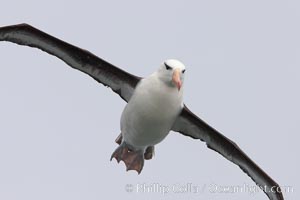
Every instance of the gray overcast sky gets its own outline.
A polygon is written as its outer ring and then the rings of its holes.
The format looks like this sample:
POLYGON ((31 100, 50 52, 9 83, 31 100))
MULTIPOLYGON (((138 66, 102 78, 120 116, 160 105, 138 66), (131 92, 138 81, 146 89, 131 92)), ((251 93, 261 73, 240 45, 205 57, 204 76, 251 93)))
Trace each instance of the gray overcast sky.
MULTIPOLYGON (((283 194, 288 199, 295 199, 299 194, 299 154, 300 72, 300 5, 299 1, 268 1, 264 0, 244 1, 173 1, 89 1, 81 2, 52 0, 47 2, 29 0, 25 1, 5 1, 1 3, 0 26, 26 22, 54 36, 85 49, 131 73, 141 76, 147 76, 155 70, 164 59, 177 58, 187 65, 185 88, 185 102, 197 115, 237 143, 250 157, 281 185, 292 186, 295 191, 283 194)), ((125 172, 125 164, 108 161, 116 146, 114 140, 119 133, 119 118, 125 103, 115 94, 84 74, 70 68, 60 60, 38 50, 1 42, 0 49, 0 199, 13 200, 67 199, 78 200, 84 199, 97 200, 107 197, 111 199, 199 199, 268 199, 261 191, 252 195, 246 191, 227 194, 223 192, 212 192, 212 185, 223 186, 254 186, 253 181, 236 166, 218 154, 206 148, 205 144, 172 132, 166 140, 157 146, 155 158, 146 162, 143 172, 139 176, 134 172, 125 172), (155 183, 171 188, 191 184, 200 188, 198 193, 177 193, 171 189, 166 195, 159 192, 136 192, 135 187, 139 184, 151 185, 155 183), (126 184, 133 184, 134 192, 125 191, 126 184)))

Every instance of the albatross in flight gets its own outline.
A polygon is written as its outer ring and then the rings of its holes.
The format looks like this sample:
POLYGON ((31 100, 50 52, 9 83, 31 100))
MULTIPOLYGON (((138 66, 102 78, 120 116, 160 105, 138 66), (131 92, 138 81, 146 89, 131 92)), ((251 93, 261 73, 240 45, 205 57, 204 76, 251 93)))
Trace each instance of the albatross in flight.
POLYGON ((115 158, 118 162, 122 160, 126 164, 127 170, 135 170, 140 173, 144 164, 144 159, 148 160, 151 159, 154 153, 154 146, 162 141, 168 134, 172 130, 180 133, 186 136, 206 142, 207 147, 217 152, 240 167, 245 173, 249 175, 271 200, 283 200, 283 196, 281 191, 279 185, 256 164, 232 141, 207 124, 188 109, 182 100, 183 94, 183 86, 185 70, 185 66, 179 61, 173 59, 167 60, 161 64, 157 71, 145 78, 141 78, 133 75, 118 68, 87 51, 67 43, 37 29, 27 24, 0 27, 0 41, 7 41, 22 45, 38 48, 61 59, 70 66, 87 74, 103 85, 109 87, 123 99, 127 102, 121 117, 121 134, 117 137, 116 141, 119 145, 116 150, 112 153, 111 159, 115 158))

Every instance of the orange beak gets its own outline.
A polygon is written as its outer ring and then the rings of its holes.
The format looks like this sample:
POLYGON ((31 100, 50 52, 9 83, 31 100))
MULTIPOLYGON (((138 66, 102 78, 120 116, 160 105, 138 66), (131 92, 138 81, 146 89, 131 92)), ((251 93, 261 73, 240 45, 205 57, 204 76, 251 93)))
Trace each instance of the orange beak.
POLYGON ((180 79, 180 75, 181 73, 180 69, 175 69, 175 71, 173 73, 172 77, 172 81, 176 86, 178 90, 179 91, 182 85, 182 83, 180 79))

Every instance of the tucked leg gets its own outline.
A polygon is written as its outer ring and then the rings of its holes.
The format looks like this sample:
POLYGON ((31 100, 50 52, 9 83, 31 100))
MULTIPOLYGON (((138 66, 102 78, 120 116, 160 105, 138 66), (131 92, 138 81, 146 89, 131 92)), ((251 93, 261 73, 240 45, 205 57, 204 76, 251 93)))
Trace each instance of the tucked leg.
POLYGON ((144 154, 144 158, 145 160, 149 160, 153 158, 154 154, 154 146, 150 146, 148 147, 147 147, 144 154))
POLYGON ((116 143, 120 145, 122 141, 122 133, 119 134, 119 135, 115 140, 116 143))

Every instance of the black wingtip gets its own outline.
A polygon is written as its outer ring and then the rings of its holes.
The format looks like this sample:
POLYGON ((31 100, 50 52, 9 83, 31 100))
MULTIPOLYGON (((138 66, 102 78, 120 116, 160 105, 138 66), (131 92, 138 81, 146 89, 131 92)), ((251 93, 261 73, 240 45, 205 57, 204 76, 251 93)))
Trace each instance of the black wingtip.
POLYGON ((10 33, 17 32, 19 30, 34 29, 32 26, 26 23, 22 23, 20 24, 12 25, 0 27, 0 41, 8 41, 10 37, 10 33))
POLYGON ((29 27, 32 28, 32 26, 26 23, 22 23, 18 24, 5 26, 0 27, 0 31, 2 32, 9 31, 16 29, 29 27))

